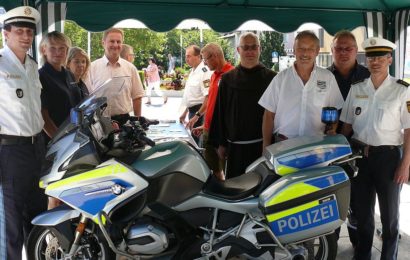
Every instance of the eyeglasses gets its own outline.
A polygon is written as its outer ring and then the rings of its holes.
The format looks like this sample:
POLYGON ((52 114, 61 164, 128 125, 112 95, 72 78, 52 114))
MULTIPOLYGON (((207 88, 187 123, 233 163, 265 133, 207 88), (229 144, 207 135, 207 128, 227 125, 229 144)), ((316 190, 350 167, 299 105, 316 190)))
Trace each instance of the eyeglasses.
POLYGON ((336 52, 340 53, 345 52, 349 53, 356 49, 356 47, 352 46, 348 47, 334 47, 335 52, 336 52))
POLYGON ((242 45, 238 46, 243 50, 246 51, 250 50, 254 50, 254 51, 258 49, 259 47, 259 45, 255 44, 253 45, 242 45))
POLYGON ((377 61, 381 61, 385 59, 383 58, 388 58, 392 56, 390 54, 386 54, 381 56, 366 57, 367 61, 372 62, 377 61))
POLYGON ((205 62, 212 58, 213 56, 213 54, 210 54, 207 58, 203 57, 204 62, 205 62))

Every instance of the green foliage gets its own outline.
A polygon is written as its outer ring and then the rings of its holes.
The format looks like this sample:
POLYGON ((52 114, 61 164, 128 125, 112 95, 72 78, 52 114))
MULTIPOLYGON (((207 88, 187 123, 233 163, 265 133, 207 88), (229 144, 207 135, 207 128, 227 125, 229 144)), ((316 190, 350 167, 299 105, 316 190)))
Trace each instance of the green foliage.
MULTIPOLYGON (((148 29, 124 29, 125 38, 124 42, 132 46, 136 55, 134 63, 139 70, 148 66, 148 58, 153 57, 157 60, 157 64, 166 70, 168 65, 168 56, 169 52, 175 58, 177 66, 184 70, 188 70, 189 66, 185 63, 185 49, 190 45, 194 44, 202 47, 206 44, 212 42, 216 42, 222 47, 226 59, 235 65, 235 49, 230 45, 229 41, 220 37, 220 34, 211 30, 203 30, 203 37, 202 46, 200 40, 200 33, 199 29, 181 30, 174 29, 165 33, 154 32, 148 29), (182 38, 182 47, 181 44, 181 36, 182 38)), ((280 56, 286 55, 283 44, 283 34, 276 32, 264 32, 259 35, 262 49, 261 58, 261 62, 270 69, 273 66, 271 53, 276 50, 280 56)), ((64 32, 71 40, 73 46, 78 46, 87 51, 87 31, 74 22, 66 20, 65 23, 64 32)), ((91 61, 100 58, 104 53, 102 45, 103 32, 91 32, 91 61)), ((2 47, 2 36, 0 33, 0 47, 2 47)))
POLYGON ((177 57, 177 65, 181 67, 181 58, 182 60, 182 65, 184 68, 185 50, 189 45, 196 45, 202 47, 208 43, 213 42, 217 43, 221 46, 224 53, 226 59, 230 61, 234 61, 234 49, 230 46, 228 41, 224 39, 220 38, 220 34, 211 30, 203 30, 203 40, 201 45, 200 38, 200 32, 198 29, 186 30, 178 30, 174 29, 166 33, 167 42, 165 49, 166 53, 171 53, 173 57, 177 57), (182 37, 182 47, 181 44, 181 35, 182 37))
POLYGON ((283 43, 283 34, 281 33, 276 32, 272 31, 273 32, 263 32, 260 34, 260 38, 261 46, 262 50, 260 59, 263 64, 268 68, 272 68, 273 64, 272 59, 272 52, 274 51, 278 52, 279 56, 285 56, 286 54, 283 43))

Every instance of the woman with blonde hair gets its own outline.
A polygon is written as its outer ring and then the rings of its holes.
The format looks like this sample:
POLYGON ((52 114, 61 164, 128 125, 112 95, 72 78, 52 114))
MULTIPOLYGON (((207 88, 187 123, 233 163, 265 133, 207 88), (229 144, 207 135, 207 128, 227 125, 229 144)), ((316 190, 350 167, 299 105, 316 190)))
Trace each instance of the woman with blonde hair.
POLYGON ((84 80, 88 72, 90 65, 90 60, 86 52, 82 49, 78 47, 71 47, 68 52, 67 65, 67 69, 72 72, 75 78, 75 81, 80 88, 82 97, 83 98, 89 95, 89 92, 84 80))
MULTIPOLYGON (((44 120, 44 129, 46 142, 56 134, 58 128, 69 116, 71 108, 75 107, 81 101, 81 91, 75 80, 74 75, 68 70, 65 67, 68 51, 71 46, 71 41, 67 36, 57 31, 53 31, 45 35, 42 39, 39 46, 43 65, 39 70, 39 75, 42 86, 41 96, 42 108, 41 112, 44 120)), ((50 197, 48 208, 50 209, 60 204, 59 200, 50 197)))
POLYGON ((68 36, 56 31, 45 34, 40 43, 40 51, 43 65, 39 70, 40 81, 42 85, 41 102, 42 100, 42 113, 45 124, 43 129, 48 138, 52 138, 56 132, 58 128, 69 115, 71 108, 75 107, 81 100, 81 91, 76 82, 73 74, 65 68, 68 50, 71 46, 71 42, 68 36))

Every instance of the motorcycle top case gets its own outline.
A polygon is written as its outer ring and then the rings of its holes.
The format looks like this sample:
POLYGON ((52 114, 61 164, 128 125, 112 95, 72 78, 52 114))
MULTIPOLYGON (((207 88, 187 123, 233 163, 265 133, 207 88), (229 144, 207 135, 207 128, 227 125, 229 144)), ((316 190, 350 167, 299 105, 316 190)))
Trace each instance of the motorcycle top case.
POLYGON ((350 182, 348 176, 341 167, 335 166, 328 166, 326 167, 303 170, 283 177, 271 185, 261 194, 259 202, 260 207, 266 218, 272 231, 282 243, 287 243, 300 241, 332 232, 343 223, 347 216, 350 198, 350 182))
POLYGON ((278 175, 283 176, 303 169, 321 167, 327 166, 332 162, 349 155, 352 153, 349 143, 343 135, 336 135, 332 136, 323 136, 299 137, 286 140, 274 144, 267 147, 264 152, 264 156, 278 175))

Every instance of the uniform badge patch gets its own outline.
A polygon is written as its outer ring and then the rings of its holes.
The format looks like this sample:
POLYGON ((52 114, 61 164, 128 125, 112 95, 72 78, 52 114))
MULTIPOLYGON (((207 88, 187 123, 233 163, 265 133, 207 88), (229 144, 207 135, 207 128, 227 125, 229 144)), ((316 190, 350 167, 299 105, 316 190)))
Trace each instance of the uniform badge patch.
POLYGON ((360 115, 361 113, 361 107, 356 107, 355 111, 355 115, 360 115))
POLYGON ((204 80, 203 83, 205 88, 208 88, 210 84, 210 80, 208 79, 206 80, 204 80))
POLYGON ((318 80, 317 82, 317 86, 319 89, 319 91, 322 91, 326 89, 326 81, 324 81, 318 80))
POLYGON ((408 113, 410 113, 410 101, 406 101, 406 102, 408 113))
POLYGON ((16 90, 16 94, 18 98, 22 98, 24 95, 23 90, 19 88, 19 89, 16 90))

